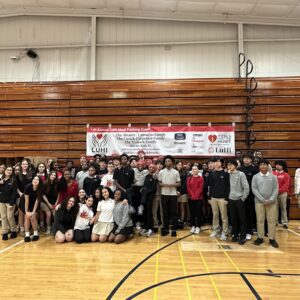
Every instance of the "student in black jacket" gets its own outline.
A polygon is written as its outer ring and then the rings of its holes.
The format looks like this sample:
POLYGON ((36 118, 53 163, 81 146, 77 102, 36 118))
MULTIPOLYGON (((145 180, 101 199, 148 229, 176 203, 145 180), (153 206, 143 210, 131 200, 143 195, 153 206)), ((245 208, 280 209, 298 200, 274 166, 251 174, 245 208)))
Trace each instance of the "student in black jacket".
POLYGON ((219 215, 221 212, 222 226, 222 232, 220 240, 227 240, 228 224, 228 210, 227 206, 229 198, 230 186, 229 174, 224 171, 223 167, 224 160, 219 157, 214 157, 214 167, 215 167, 213 172, 209 174, 208 181, 208 186, 211 208, 212 206, 213 218, 213 231, 210 237, 214 238, 218 236, 220 232, 219 219, 219 215))
POLYGON ((15 206, 17 194, 17 182, 13 175, 13 169, 11 166, 7 166, 3 174, 0 179, 0 211, 2 226, 2 240, 8 240, 8 231, 10 230, 11 233, 10 236, 11 239, 17 237, 17 232, 16 225, 14 217, 15 206))
POLYGON ((142 194, 141 201, 141 205, 143 205, 144 209, 143 213, 144 219, 144 228, 141 234, 146 236, 149 237, 153 235, 153 201, 156 193, 158 182, 158 181, 155 175, 156 169, 156 165, 154 164, 150 164, 148 168, 150 174, 146 175, 143 187, 141 190, 142 194))
POLYGON ((55 240, 57 243, 70 242, 73 240, 74 234, 74 227, 77 215, 79 208, 78 202, 74 199, 76 198, 71 196, 64 200, 59 208, 55 213, 54 222, 54 228, 55 240))
POLYGON ((96 189, 100 187, 100 182, 101 184, 100 178, 96 174, 96 170, 95 166, 91 165, 90 164, 88 171, 88 177, 85 178, 83 184, 83 188, 87 196, 95 195, 94 194, 96 190, 96 189))
POLYGON ((254 196, 251 189, 252 181, 253 176, 259 172, 258 167, 253 165, 253 156, 250 154, 246 154, 244 155, 243 156, 243 162, 242 166, 237 169, 242 172, 246 175, 246 176, 250 189, 249 195, 248 196, 245 201, 245 206, 247 222, 246 234, 246 238, 247 240, 251 240, 251 236, 254 230, 255 232, 256 230, 256 218, 255 205, 254 196))

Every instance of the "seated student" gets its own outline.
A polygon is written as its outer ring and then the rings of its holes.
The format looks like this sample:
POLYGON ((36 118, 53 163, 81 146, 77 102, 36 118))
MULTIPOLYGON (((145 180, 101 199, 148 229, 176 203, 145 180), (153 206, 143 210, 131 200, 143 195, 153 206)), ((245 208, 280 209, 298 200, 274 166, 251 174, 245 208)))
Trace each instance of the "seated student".
POLYGON ((34 232, 33 236, 32 241, 37 241, 39 238, 37 227, 37 212, 39 205, 42 200, 43 191, 41 179, 37 176, 35 176, 30 184, 25 187, 23 196, 21 198, 20 203, 20 207, 21 211, 25 214, 25 220, 24 224, 25 230, 25 235, 24 242, 31 242, 30 233, 30 224, 32 227, 34 232))
POLYGON ((116 203, 114 207, 113 212, 114 226, 112 231, 109 236, 109 242, 113 242, 117 244, 119 244, 125 241, 131 236, 133 236, 133 223, 131 219, 130 214, 133 212, 130 210, 130 206, 126 203, 122 202, 121 195, 122 197, 122 193, 120 190, 116 190, 114 194, 114 198, 116 203))
POLYGON ((73 196, 71 196, 63 200, 60 206, 55 213, 54 222, 54 228, 55 240, 57 243, 70 242, 73 240, 74 233, 73 229, 75 224, 76 217, 79 209, 79 207, 78 203, 73 196))
POLYGON ((141 200, 141 204, 144 208, 143 214, 144 220, 144 228, 141 233, 141 235, 145 235, 145 236, 149 237, 153 235, 153 203, 157 188, 158 182, 156 174, 156 165, 154 164, 150 164, 148 170, 149 170, 149 174, 147 175, 145 179, 144 184, 141 190, 142 194, 141 200))
POLYGON ((92 232, 92 236, 91 238, 93 242, 99 241, 103 243, 107 241, 108 237, 112 230, 114 226, 113 217, 113 210, 115 205, 115 201, 112 199, 113 195, 110 189, 106 187, 105 186, 102 190, 102 194, 103 200, 98 203, 97 211, 92 232))
POLYGON ((74 229, 74 239, 77 243, 90 242, 91 240, 91 233, 90 226, 93 222, 94 220, 93 218, 94 214, 92 208, 93 202, 93 198, 94 197, 90 196, 86 199, 85 204, 81 203, 79 203, 79 210, 76 219, 74 229))

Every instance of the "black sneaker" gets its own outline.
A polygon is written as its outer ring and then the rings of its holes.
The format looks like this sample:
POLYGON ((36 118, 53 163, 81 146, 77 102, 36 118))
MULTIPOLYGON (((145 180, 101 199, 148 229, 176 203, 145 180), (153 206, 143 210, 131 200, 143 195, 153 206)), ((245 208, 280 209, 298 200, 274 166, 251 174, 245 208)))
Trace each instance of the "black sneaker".
POLYGON ((161 236, 167 236, 169 233, 169 231, 164 229, 162 229, 161 232, 161 236))
POLYGON ((172 230, 171 235, 172 237, 176 237, 177 235, 176 231, 174 230, 172 230))
POLYGON ((278 248, 279 246, 279 244, 275 241, 277 240, 269 240, 269 242, 271 245, 272 246, 275 248, 278 248))
POLYGON ((239 240, 238 236, 232 236, 231 242, 237 242, 239 240))
POLYGON ((15 232, 11 232, 10 237, 10 239, 13 239, 17 237, 17 233, 15 232))
POLYGON ((32 241, 38 241, 39 240, 39 236, 37 235, 33 235, 32 241))
POLYGON ((284 224, 283 227, 284 229, 288 229, 288 225, 284 224))
POLYGON ((154 233, 158 233, 158 228, 156 227, 154 227, 153 230, 154 233))
POLYGON ((246 237, 244 237, 240 236, 239 240, 238 244, 239 242, 239 245, 241 245, 245 244, 247 240, 246 241, 246 237))
POLYGON ((30 236, 25 236, 24 238, 24 242, 31 242, 31 240, 30 236))
POLYGON ((6 233, 2 235, 2 240, 8 240, 8 234, 6 233))
POLYGON ((257 238, 254 242, 255 245, 261 245, 263 243, 263 239, 261 238, 257 238))

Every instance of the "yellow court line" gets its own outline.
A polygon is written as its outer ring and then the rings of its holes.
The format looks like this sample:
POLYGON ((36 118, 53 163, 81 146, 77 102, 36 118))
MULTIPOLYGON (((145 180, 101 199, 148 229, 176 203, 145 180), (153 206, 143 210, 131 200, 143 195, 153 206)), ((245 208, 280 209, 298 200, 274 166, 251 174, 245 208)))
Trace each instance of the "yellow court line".
MULTIPOLYGON (((178 245, 178 247, 180 255, 182 266, 183 268, 184 276, 188 276, 187 275, 185 264, 183 257, 183 256, 181 248, 181 243, 177 243, 178 245)), ((186 283, 186 285, 188 293, 188 299, 190 300, 192 299, 190 287, 188 280, 189 279, 185 279, 186 283)))
MULTIPOLYGON (((159 253, 156 254, 155 272, 155 284, 157 284, 158 280, 158 275, 159 259, 159 253)), ((158 232, 157 237, 158 235, 157 242, 157 249, 159 249, 160 245, 160 235, 158 232)), ((154 288, 154 292, 153 299, 156 300, 157 300, 157 288, 154 288)))
MULTIPOLYGON (((209 275, 209 277, 210 279, 217 296, 219 300, 222 300, 222 298, 218 289, 212 275, 209 275)), ((198 253, 199 251, 200 256, 205 267, 207 273, 210 273, 210 271, 207 264, 206 260, 205 260, 203 255, 201 251, 199 249, 198 253)), ((196 241, 195 236, 193 234, 193 238, 196 243, 196 241)))

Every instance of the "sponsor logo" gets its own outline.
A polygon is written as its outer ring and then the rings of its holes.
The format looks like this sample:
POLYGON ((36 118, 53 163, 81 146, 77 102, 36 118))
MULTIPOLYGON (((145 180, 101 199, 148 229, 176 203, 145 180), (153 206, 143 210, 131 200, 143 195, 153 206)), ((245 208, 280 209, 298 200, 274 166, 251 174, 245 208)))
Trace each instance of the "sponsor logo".
POLYGON ((175 137, 174 135, 175 140, 186 140, 186 134, 184 133, 175 133, 175 137))
POLYGON ((95 153, 108 153, 108 149, 106 146, 108 142, 108 136, 107 134, 103 134, 99 133, 97 134, 92 134, 92 152, 95 153))
POLYGON ((217 135, 209 135, 208 138, 211 143, 214 143, 217 139, 217 135))

